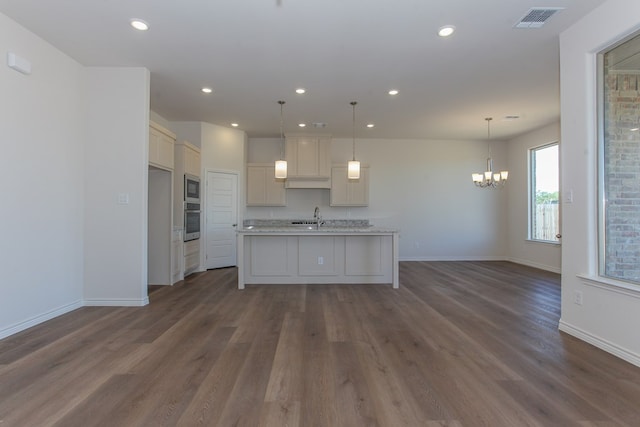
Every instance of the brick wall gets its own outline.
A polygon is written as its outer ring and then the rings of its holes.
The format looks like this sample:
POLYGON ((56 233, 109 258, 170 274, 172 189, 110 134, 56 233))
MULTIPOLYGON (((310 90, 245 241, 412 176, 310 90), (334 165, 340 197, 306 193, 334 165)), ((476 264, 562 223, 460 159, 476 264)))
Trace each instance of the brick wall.
POLYGON ((639 74, 625 74, 613 73, 605 75, 604 103, 605 111, 604 179, 605 201, 605 255, 604 259, 605 275, 622 279, 640 282, 640 131, 635 129, 640 128, 640 71, 639 74))

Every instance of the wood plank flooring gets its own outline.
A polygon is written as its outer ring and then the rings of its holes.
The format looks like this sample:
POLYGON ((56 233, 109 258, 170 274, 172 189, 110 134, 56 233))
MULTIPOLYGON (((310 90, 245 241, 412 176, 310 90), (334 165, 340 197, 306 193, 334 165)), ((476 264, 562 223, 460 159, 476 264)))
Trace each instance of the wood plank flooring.
POLYGON ((133 308, 85 307, 0 341, 0 427, 19 426, 332 426, 441 426, 578 426, 583 427, 640 426, 640 369, 558 331, 560 286, 557 274, 505 262, 400 262, 400 290, 387 285, 253 285, 237 291, 235 268, 198 273, 172 287, 152 288, 150 306, 133 308))

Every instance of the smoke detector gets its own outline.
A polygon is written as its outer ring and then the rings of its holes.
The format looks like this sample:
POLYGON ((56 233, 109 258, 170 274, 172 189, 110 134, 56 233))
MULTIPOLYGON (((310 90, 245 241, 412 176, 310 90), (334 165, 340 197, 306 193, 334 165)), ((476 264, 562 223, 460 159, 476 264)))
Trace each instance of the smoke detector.
POLYGON ((565 9, 562 7, 534 7, 529 10, 514 26, 516 28, 531 28, 535 29, 540 28, 555 14, 560 11, 565 9))

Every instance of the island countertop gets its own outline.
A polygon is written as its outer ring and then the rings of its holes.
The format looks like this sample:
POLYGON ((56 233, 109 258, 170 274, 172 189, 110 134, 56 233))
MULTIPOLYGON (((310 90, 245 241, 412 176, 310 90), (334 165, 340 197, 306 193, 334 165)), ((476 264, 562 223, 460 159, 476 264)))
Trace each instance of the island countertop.
POLYGON ((250 226, 237 230, 238 233, 249 234, 300 234, 304 235, 315 234, 389 234, 396 233, 399 231, 393 228, 372 226, 364 227, 348 227, 322 226, 318 227, 310 225, 308 226, 250 226))
POLYGON ((327 233, 338 234, 385 234, 398 233, 397 229, 389 227, 385 227, 370 225, 369 220, 355 219, 336 219, 322 220, 322 224, 319 227, 314 220, 294 219, 256 219, 243 221, 243 227, 237 231, 244 234, 260 234, 264 233, 271 234, 323 234, 327 233))

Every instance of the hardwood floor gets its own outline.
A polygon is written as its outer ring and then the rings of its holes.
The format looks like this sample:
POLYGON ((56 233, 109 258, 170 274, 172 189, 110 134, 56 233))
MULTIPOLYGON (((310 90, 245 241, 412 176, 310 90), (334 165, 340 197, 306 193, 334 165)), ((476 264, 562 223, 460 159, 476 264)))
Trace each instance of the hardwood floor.
POLYGON ((152 290, 150 306, 133 308, 85 307, 0 341, 0 426, 152 426, 156 425, 257 426, 440 426, 640 426, 640 369, 559 331, 559 275, 505 262, 404 262, 400 264, 400 290, 383 285, 254 285, 241 292, 236 289, 236 269, 222 269, 194 275, 174 286, 152 290))

